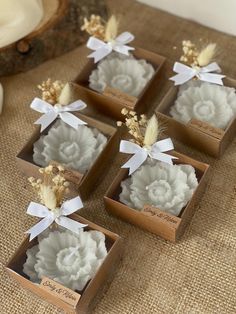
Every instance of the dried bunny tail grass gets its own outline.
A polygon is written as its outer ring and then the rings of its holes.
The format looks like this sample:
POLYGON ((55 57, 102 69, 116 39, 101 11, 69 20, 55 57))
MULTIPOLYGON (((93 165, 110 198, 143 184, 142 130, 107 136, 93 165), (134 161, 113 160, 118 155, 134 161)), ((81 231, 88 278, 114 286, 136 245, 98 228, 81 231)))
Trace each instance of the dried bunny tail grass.
POLYGON ((114 15, 112 15, 109 19, 106 25, 105 30, 105 41, 109 41, 114 40, 117 36, 118 34, 118 30, 119 22, 116 16, 114 15))
POLYGON ((57 206, 57 199, 55 193, 52 188, 51 186, 45 185, 41 185, 40 189, 40 193, 41 201, 48 209, 52 210, 56 208, 57 206))
POLYGON ((66 83, 60 94, 58 98, 58 103, 63 106, 65 106, 69 104, 72 100, 72 89, 70 84, 68 83, 66 83))
POLYGON ((201 50, 197 58, 198 65, 202 67, 205 66, 206 66, 212 61, 215 56, 216 52, 216 45, 215 43, 211 43, 206 46, 206 47, 201 50))
POLYGON ((155 114, 148 120, 146 129, 143 143, 144 143, 145 146, 150 146, 154 144, 157 140, 160 132, 159 131, 159 125, 158 120, 155 114))

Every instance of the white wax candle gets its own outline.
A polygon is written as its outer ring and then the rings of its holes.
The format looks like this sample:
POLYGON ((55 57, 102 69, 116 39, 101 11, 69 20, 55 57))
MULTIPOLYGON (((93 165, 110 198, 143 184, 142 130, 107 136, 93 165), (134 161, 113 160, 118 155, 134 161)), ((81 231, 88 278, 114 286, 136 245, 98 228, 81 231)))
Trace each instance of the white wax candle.
POLYGON ((37 26, 40 22, 43 17, 43 11, 42 0, 1 0, 0 3, 0 48, 4 47, 24 37, 33 31, 37 26))

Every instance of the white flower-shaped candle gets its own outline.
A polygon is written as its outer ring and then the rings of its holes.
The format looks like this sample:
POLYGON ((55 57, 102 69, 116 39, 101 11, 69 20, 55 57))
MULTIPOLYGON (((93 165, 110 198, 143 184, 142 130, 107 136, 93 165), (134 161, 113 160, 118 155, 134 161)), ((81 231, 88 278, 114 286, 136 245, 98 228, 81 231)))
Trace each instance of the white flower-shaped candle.
POLYGON ((53 160, 59 162, 67 167, 78 171, 83 174, 90 168, 106 144, 107 138, 95 128, 90 128, 84 125, 79 125, 77 130, 69 126, 61 121, 57 121, 55 125, 51 127, 47 135, 42 135, 39 140, 34 143, 34 148, 33 159, 35 163, 41 166, 46 166, 53 160))
POLYGON ((236 96, 235 89, 230 87, 216 85, 205 82, 190 82, 180 87, 180 90, 174 105, 172 106, 170 111, 170 115, 177 120, 184 123, 188 123, 192 118, 202 121, 206 122, 215 127, 225 129, 228 125, 231 120, 236 117, 236 96))
POLYGON ((195 173, 195 169, 189 165, 171 165, 157 161, 158 162, 149 160, 129 177, 121 183, 122 192, 120 194, 119 198, 121 202, 132 208, 139 210, 143 209, 144 205, 151 205, 156 207, 173 215, 178 216, 191 198, 198 184, 198 183, 195 173))
POLYGON ((56 281, 73 290, 82 291, 88 282, 88 281, 92 279, 108 253, 105 244, 105 238, 104 234, 98 231, 84 231, 81 229, 80 233, 76 234, 66 230, 62 231, 52 231, 48 233, 48 235, 39 239, 39 244, 35 246, 27 251, 27 259, 23 268, 24 273, 29 276, 30 280, 37 283, 45 276, 56 281))
POLYGON ((107 86, 117 89, 125 93, 133 96, 138 97, 147 84, 154 74, 154 70, 153 66, 142 59, 138 60, 131 56, 125 56, 113 53, 113 54, 101 61, 99 63, 97 67, 91 74, 89 78, 89 84, 90 88, 102 93, 107 86))
POLYGON ((212 62, 216 53, 216 44, 213 43, 209 44, 201 50, 198 50, 195 44, 190 41, 183 41, 183 54, 180 59, 187 64, 184 64, 177 62, 174 65, 173 69, 177 74, 169 79, 175 82, 175 85, 181 85, 179 91, 175 104, 170 108, 170 115, 177 120, 184 123, 188 123, 191 119, 195 119, 206 122, 214 127, 225 129, 233 118, 236 116, 236 98, 235 89, 230 87, 224 87, 222 79, 226 76, 213 72, 222 72, 219 66, 216 62, 212 62))

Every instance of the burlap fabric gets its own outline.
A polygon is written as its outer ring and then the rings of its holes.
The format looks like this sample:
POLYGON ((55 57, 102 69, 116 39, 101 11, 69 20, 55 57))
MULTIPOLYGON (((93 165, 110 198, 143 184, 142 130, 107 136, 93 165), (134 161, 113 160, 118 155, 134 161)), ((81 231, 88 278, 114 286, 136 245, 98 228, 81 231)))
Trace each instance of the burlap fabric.
MULTIPOLYGON (((177 143, 177 149, 199 160, 210 163, 212 167, 212 173, 206 193, 198 207, 195 215, 181 240, 176 244, 169 243, 149 233, 109 216, 104 210, 102 197, 119 168, 120 160, 116 157, 113 165, 107 173, 104 179, 91 196, 81 214, 87 218, 118 233, 126 239, 123 260, 109 289, 101 298, 94 312, 96 314, 140 314, 163 313, 167 314, 178 313, 189 314, 236 313, 236 177, 236 138, 219 161, 177 143)), ((24 214, 26 207, 33 196, 24 178, 16 168, 15 156, 34 129, 33 122, 38 115, 29 109, 29 103, 37 93, 35 86, 47 77, 55 79, 73 80, 86 62, 85 49, 81 47, 64 56, 46 63, 27 73, 1 79, 5 90, 5 105, 3 113, 0 117, 0 171, 1 175, 0 200, 1 211, 0 228, 0 259, 1 265, 0 314, 60 313, 59 310, 26 291, 10 280, 4 270, 4 266, 24 238, 23 232, 35 221, 24 214)), ((167 14, 129 0, 109 1, 109 6, 117 13, 122 13, 121 29, 128 29, 136 35, 136 45, 167 56, 166 78, 171 74, 170 67, 180 54, 180 42, 184 39, 196 40, 203 38, 217 42, 221 50, 222 67, 227 75, 235 77, 236 39, 229 36, 167 14)), ((159 98, 163 95, 170 83, 165 80, 159 98)), ((153 100, 153 106, 157 105, 159 99, 153 100)))

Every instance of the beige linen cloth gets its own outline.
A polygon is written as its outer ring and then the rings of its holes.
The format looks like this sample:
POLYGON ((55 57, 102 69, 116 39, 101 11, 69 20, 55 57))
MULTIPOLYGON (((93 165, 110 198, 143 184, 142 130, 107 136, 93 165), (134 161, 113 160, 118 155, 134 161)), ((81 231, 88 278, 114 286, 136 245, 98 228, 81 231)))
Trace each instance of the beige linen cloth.
MULTIPOLYGON (((196 209, 196 213, 181 240, 176 244, 169 243, 150 233, 144 231, 110 216, 104 211, 103 196, 120 166, 120 159, 116 156, 114 162, 101 183, 90 197, 81 213, 85 217, 119 234, 125 238, 124 256, 109 289, 102 295, 93 313, 98 314, 169 314, 176 313, 191 314, 236 313, 236 138, 219 161, 176 142, 177 149, 197 159, 211 164, 212 172, 205 195, 196 209)), ((21 288, 4 272, 4 265, 19 246, 24 237, 24 232, 36 221, 25 214, 27 204, 34 197, 25 179, 16 168, 15 156, 25 143, 34 129, 33 121, 39 116, 29 108, 30 101, 38 94, 36 85, 46 78, 69 80, 73 80, 86 62, 85 47, 79 48, 61 57, 43 64, 28 72, 1 79, 5 90, 5 105, 0 120, 0 261, 1 268, 0 287, 0 314, 7 314, 42 314, 61 313, 58 309, 21 288)), ((112 12, 120 13, 122 17, 121 31, 128 30, 136 35, 135 44, 168 57, 166 71, 159 97, 150 104, 154 108, 171 83, 166 80, 171 74, 171 66, 181 53, 181 40, 186 39, 197 40, 201 38, 218 43, 220 50, 221 64, 225 74, 236 78, 236 39, 231 37, 129 0, 108 1, 112 12)))

